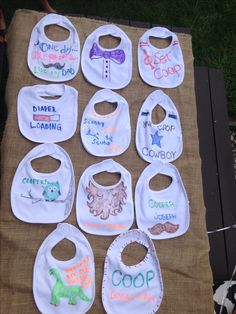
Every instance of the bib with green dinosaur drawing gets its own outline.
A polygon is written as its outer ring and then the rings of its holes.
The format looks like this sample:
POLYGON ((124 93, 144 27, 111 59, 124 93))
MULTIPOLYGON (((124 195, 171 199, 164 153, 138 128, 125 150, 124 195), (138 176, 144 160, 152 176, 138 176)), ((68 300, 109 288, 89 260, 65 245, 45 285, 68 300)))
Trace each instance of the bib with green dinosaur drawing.
POLYGON ((35 262, 33 274, 33 293, 36 304, 40 312, 46 314, 80 314, 87 313, 92 305, 95 297, 95 277, 94 256, 90 244, 82 233, 75 227, 66 223, 60 223, 57 227, 44 241, 38 251, 35 262), (75 256, 71 259, 66 261, 57 260, 51 253, 53 247, 65 238, 73 242, 76 248, 75 256))

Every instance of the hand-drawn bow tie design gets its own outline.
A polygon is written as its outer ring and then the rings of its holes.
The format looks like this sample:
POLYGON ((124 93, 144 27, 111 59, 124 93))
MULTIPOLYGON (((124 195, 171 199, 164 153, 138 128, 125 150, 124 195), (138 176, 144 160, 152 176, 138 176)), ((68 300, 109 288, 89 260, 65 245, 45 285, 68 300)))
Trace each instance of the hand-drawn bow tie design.
POLYGON ((98 59, 100 58, 109 59, 114 62, 118 64, 122 64, 125 60, 125 52, 121 49, 116 49, 112 51, 101 50, 96 43, 94 43, 90 51, 89 57, 91 58, 89 59, 98 59))

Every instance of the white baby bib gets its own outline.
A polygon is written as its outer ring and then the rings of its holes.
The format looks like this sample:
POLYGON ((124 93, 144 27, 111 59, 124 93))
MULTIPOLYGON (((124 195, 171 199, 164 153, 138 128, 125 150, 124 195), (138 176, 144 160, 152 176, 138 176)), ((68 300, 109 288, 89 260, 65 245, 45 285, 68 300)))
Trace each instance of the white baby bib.
POLYGON ((75 226, 65 223, 58 225, 56 229, 44 240, 39 249, 35 261, 33 273, 33 293, 36 305, 41 313, 48 314, 83 314, 88 312, 92 305, 95 297, 95 275, 94 258, 91 246, 83 234, 75 226), (51 252, 54 246, 64 239, 68 239, 76 246, 76 254, 72 259, 65 261, 58 260, 53 256, 51 252))
POLYGON ((35 26, 32 31, 28 49, 28 55, 27 59, 29 68, 33 75, 43 80, 55 82, 61 82, 71 80, 78 72, 80 60, 80 41, 76 30, 72 23, 64 16, 56 14, 48 14, 41 19, 35 26), (47 37, 44 31, 45 26, 54 24, 60 26, 68 30, 70 34, 66 40, 60 41, 53 41, 47 37))
POLYGON ((23 159, 20 163, 13 179, 11 190, 11 205, 14 215, 20 220, 31 223, 56 223, 65 220, 70 214, 73 204, 75 189, 74 171, 72 163, 69 156, 63 148, 55 144, 41 144, 32 149, 23 159), (32 167, 31 163, 33 160, 45 156, 49 156, 60 161, 60 166, 56 171, 49 173, 40 173, 35 171, 32 167))
POLYGON ((158 90, 151 93, 146 99, 140 110, 137 122, 136 133, 136 147, 140 157, 150 163, 156 160, 160 160, 164 162, 170 162, 176 160, 181 155, 183 148, 182 131, 178 112, 173 102, 165 93, 160 90, 158 90), (156 105, 160 105, 165 111, 165 118, 159 123, 155 125, 152 121, 152 112, 156 105))
POLYGON ((128 37, 121 29, 111 23, 110 25, 105 25, 98 28, 88 36, 84 44, 81 59, 81 65, 83 73, 87 80, 92 84, 101 88, 118 89, 122 88, 128 85, 131 79, 132 73, 132 43, 128 37), (116 37, 121 39, 120 43, 115 49, 105 49, 99 45, 99 38, 106 35, 116 37))
POLYGON ((102 300, 104 308, 107 314, 121 314, 119 313, 139 314, 156 313, 160 306, 163 296, 163 286, 161 272, 159 263, 153 243, 147 234, 138 229, 133 229, 124 233, 123 233, 116 238, 109 247, 105 261, 102 288, 102 300), (125 265, 122 260, 122 252, 126 246, 133 242, 137 242, 147 248, 147 253, 143 261, 135 265, 129 266, 125 265))
POLYGON ((146 167, 139 178, 135 190, 135 203, 137 226, 144 231, 153 239, 166 239, 180 236, 188 230, 190 217, 189 212, 189 201, 180 175, 176 167, 172 164, 156 161, 146 167), (149 185, 150 180, 157 174, 165 175, 171 177, 172 181, 170 185, 166 189, 159 191, 152 190, 149 185))
POLYGON ((118 94, 108 89, 104 89, 98 91, 91 99, 85 109, 82 117, 80 130, 82 142, 86 150, 91 154, 97 156, 114 156, 122 154, 129 146, 131 138, 131 131, 129 109, 128 104, 124 98, 118 94), (116 110, 106 115, 100 115, 95 110, 95 104, 103 101, 106 101, 110 103, 117 103, 116 110))
POLYGON ((107 236, 111 235, 115 235, 128 230, 133 223, 134 215, 132 193, 132 185, 130 173, 121 165, 111 159, 108 159, 88 167, 81 176, 78 186, 76 204, 76 210, 77 222, 81 229, 88 233, 107 236), (105 171, 109 173, 114 173, 118 172, 121 176, 119 182, 111 186, 102 186, 95 181, 93 177, 96 174, 105 171))
POLYGON ((27 138, 32 141, 42 143, 49 143, 65 141, 73 136, 76 130, 77 124, 78 100, 78 93, 76 89, 67 85, 61 84, 50 84, 48 85, 36 85, 22 88, 18 95, 17 107, 18 115, 18 122, 21 133, 27 138), (61 96, 58 99, 50 98, 55 96, 61 96), (43 98, 47 95, 47 99, 43 98))
POLYGON ((152 86, 166 88, 173 88, 179 86, 183 82, 184 78, 184 62, 182 52, 178 38, 176 34, 163 27, 154 27, 143 34, 139 40, 138 47, 138 66, 140 75, 144 81, 148 84, 152 86), (150 41, 150 37, 165 38, 171 37, 172 38, 171 42, 169 46, 165 48, 158 48, 152 45, 150 41))

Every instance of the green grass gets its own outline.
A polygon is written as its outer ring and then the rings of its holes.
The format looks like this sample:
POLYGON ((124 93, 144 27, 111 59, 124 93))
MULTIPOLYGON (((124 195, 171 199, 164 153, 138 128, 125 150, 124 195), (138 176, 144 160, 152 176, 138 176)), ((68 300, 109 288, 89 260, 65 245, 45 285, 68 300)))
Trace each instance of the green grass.
MULTIPOLYGON (((91 1, 87 0, 53 0, 49 3, 60 13, 70 13, 104 17, 125 19, 141 21, 166 25, 179 26, 189 28, 193 37, 193 51, 196 65, 218 68, 223 68, 225 79, 226 92, 228 103, 228 113, 231 118, 236 118, 236 91, 235 87, 236 75, 236 0, 172 0, 128 0, 124 1, 120 0, 103 0, 99 1, 95 0, 91 1)), ((4 1, 5 12, 8 24, 17 8, 40 9, 37 1, 31 1, 17 0, 13 3, 4 1)))

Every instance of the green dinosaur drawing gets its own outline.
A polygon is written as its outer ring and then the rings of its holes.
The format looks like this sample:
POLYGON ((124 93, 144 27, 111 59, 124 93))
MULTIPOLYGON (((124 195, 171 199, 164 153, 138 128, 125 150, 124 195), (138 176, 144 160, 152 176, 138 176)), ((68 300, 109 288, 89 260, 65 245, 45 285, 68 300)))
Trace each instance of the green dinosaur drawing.
POLYGON ((76 305, 77 303, 77 297, 80 297, 80 299, 87 302, 91 301, 91 299, 86 296, 80 286, 68 286, 64 285, 59 272, 56 268, 51 268, 49 272, 49 273, 55 277, 56 281, 52 289, 51 298, 51 304, 58 306, 60 303, 60 298, 67 298, 69 299, 68 304, 72 305, 76 305))

